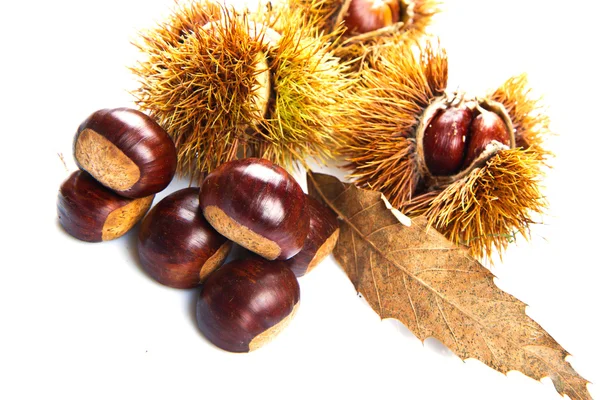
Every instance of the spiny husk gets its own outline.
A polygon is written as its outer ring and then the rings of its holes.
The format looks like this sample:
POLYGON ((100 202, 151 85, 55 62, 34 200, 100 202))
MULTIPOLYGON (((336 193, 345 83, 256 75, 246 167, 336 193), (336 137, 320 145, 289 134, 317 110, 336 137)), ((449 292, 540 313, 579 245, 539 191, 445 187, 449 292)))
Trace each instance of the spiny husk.
MULTIPOLYGON (((260 122, 260 129, 264 139, 262 153, 263 157, 288 166, 293 159, 301 160, 308 156, 323 160, 334 156, 332 151, 341 143, 334 133, 337 125, 341 123, 341 115, 336 114, 337 104, 343 97, 343 93, 353 85, 354 81, 345 78, 348 68, 348 64, 340 64, 339 59, 323 49, 323 41, 318 38, 307 38, 299 29, 295 29, 293 24, 287 23, 277 50, 271 54, 270 62, 275 89, 277 93, 271 118, 260 122)), ((309 32, 311 27, 302 24, 309 32)))
POLYGON ((500 151, 494 156, 490 158, 484 167, 475 169, 464 179, 456 181, 442 190, 430 192, 415 198, 404 206, 403 211, 410 216, 423 214, 428 217, 429 223, 455 243, 466 245, 475 257, 489 259, 496 250, 500 257, 519 232, 524 237, 529 237, 529 226, 533 223, 532 214, 541 214, 547 206, 546 200, 540 192, 540 182, 543 175, 539 155, 535 150, 529 149, 515 148, 500 151))
POLYGON ((540 182, 549 152, 543 149, 543 138, 549 133, 548 118, 541 111, 538 99, 532 97, 524 76, 509 79, 503 86, 489 95, 487 99, 501 103, 506 110, 514 127, 517 148, 498 150, 480 167, 474 168, 469 174, 441 187, 428 187, 418 168, 416 133, 427 108, 437 99, 445 96, 448 74, 446 53, 440 46, 430 42, 421 46, 415 42, 407 44, 403 39, 403 45, 382 45, 372 54, 373 58, 361 72, 361 80, 351 98, 344 102, 349 121, 341 131, 346 143, 342 151, 352 172, 350 176, 360 186, 381 191, 396 208, 411 217, 426 215, 430 224, 456 243, 468 246, 475 257, 491 257, 495 250, 501 254, 518 232, 528 239, 530 226, 535 214, 543 213, 546 203, 540 191, 540 182))
POLYGON ((503 104, 510 116, 515 129, 516 147, 531 148, 543 161, 553 155, 544 148, 544 140, 551 134, 549 118, 543 105, 540 97, 534 95, 528 84, 527 75, 523 74, 518 76, 510 78, 500 87, 491 93, 488 97, 493 100, 503 104))
POLYGON ((137 45, 147 57, 132 68, 141 84, 134 94, 141 109, 149 112, 172 135, 178 150, 178 173, 199 179, 222 163, 240 157, 262 157, 289 168, 296 161, 309 157, 320 159, 331 157, 337 141, 332 133, 336 118, 331 106, 352 82, 343 78, 345 68, 331 52, 326 41, 295 12, 281 12, 276 15, 268 9, 262 14, 251 15, 260 21, 251 20, 249 12, 239 12, 205 1, 179 2, 170 18, 154 29, 144 33, 137 45), (272 94, 266 115, 262 115, 256 101, 258 77, 265 71, 255 61, 264 54, 269 67, 272 84, 272 94), (269 44, 269 28, 276 28, 281 37, 275 44, 269 44), (209 21, 215 22, 209 30, 202 27, 209 21))
POLYGON ((361 63, 364 56, 372 47, 386 42, 391 38, 397 38, 408 34, 412 36, 422 35, 431 23, 433 18, 440 10, 440 2, 436 0, 399 0, 403 14, 399 22, 387 27, 365 34, 356 35, 348 32, 343 23, 344 15, 347 11, 351 0, 290 0, 290 8, 299 8, 314 26, 337 43, 335 47, 336 55, 345 60, 354 60, 361 63))
POLYGON ((447 84, 448 72, 447 56, 441 47, 431 44, 419 49, 418 42, 414 41, 411 45, 393 47, 389 45, 390 51, 381 48, 372 55, 373 59, 363 70, 351 98, 339 105, 348 122, 338 130, 345 144, 341 151, 353 171, 351 176, 358 185, 382 191, 395 207, 410 201, 416 190, 419 180, 414 131, 426 107, 437 97, 443 94, 447 84))

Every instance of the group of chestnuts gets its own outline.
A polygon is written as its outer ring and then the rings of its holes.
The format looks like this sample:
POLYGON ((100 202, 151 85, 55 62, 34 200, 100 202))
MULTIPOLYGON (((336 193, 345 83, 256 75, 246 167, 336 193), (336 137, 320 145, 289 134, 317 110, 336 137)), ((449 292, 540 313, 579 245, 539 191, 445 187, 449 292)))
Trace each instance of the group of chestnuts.
POLYGON ((332 251, 340 231, 336 214, 327 207, 304 193, 295 179, 282 168, 264 159, 248 158, 224 163, 207 176, 201 186, 182 189, 166 196, 148 212, 155 194, 167 187, 175 175, 177 160, 175 147, 171 138, 152 118, 137 110, 119 108, 95 112, 80 125, 74 140, 74 157, 79 168, 60 187, 58 199, 58 218, 66 232, 78 239, 91 242, 107 241, 122 236, 143 218, 138 237, 138 250, 141 266, 157 282, 173 288, 200 288, 196 313, 198 328, 216 346, 232 352, 247 352, 260 347, 283 329, 294 315, 300 301, 300 290, 297 278, 307 273, 332 251), (234 243, 250 251, 240 252, 245 256, 226 263, 234 243))
MULTIPOLYGON (((431 117, 425 127, 422 138, 422 147, 425 163, 431 175, 436 176, 449 176, 454 175, 468 168, 479 158, 487 159, 485 152, 486 148, 493 142, 501 148, 514 148, 514 139, 509 116, 501 113, 495 109, 489 110, 476 102, 476 101, 462 101, 458 104, 448 106, 444 104, 429 110, 431 117)), ((427 120, 430 116, 426 115, 423 119, 427 120)))

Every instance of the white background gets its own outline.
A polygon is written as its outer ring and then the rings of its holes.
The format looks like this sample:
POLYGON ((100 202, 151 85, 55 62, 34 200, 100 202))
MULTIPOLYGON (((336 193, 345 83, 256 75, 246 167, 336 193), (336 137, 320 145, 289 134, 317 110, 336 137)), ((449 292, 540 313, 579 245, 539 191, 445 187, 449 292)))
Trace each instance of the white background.
MULTIPOLYGON (((96 109, 132 105, 128 90, 136 85, 128 69, 139 55, 130 43, 139 29, 150 28, 167 13, 170 0, 105 0, 101 1, 3 1, 0 7, 0 98, 2 238, 0 242, 0 399, 218 398, 267 399, 287 398, 494 399, 560 399, 548 378, 539 383, 515 371, 505 376, 474 360, 461 361, 432 338, 422 343, 395 320, 381 320, 357 295, 339 266, 331 258, 301 281, 302 304, 295 320, 274 342, 252 354, 230 354, 213 347, 196 330, 194 318, 195 290, 180 291, 160 286, 143 273, 135 259, 135 231, 113 242, 96 244, 83 243, 66 236, 56 221, 56 196, 59 185, 75 167, 70 153, 73 134, 80 122, 96 109), (58 154, 64 154, 66 168, 58 154)), ((598 184, 600 107, 596 104, 600 87, 597 56, 600 33, 594 1, 450 0, 433 31, 442 35, 450 57, 451 87, 480 91, 497 86, 510 76, 526 71, 537 93, 544 95, 557 134, 548 144, 557 154, 545 183, 551 206, 542 224, 534 228, 532 242, 519 241, 493 270, 498 286, 530 305, 527 312, 573 355, 569 359, 576 370, 590 381, 600 382, 598 331, 599 278, 598 243, 598 184)), ((188 183, 175 181, 157 200, 188 183)), ((599 398, 598 385, 589 385, 590 392, 599 398)))

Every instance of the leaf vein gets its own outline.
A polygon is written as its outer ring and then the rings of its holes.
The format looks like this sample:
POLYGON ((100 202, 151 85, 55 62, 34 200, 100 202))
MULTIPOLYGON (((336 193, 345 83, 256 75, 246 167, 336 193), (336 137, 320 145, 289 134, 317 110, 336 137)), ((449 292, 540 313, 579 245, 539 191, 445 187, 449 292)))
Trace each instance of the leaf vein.
POLYGON ((391 227, 394 227, 400 224, 400 222, 398 222, 393 224, 384 226, 377 229, 371 232, 366 236, 369 237, 374 234, 381 231, 391 227))
POLYGON ((447 327, 451 334, 458 349, 459 345, 459 342, 452 328, 449 323, 443 310, 440 304, 439 305, 439 300, 436 296, 436 304, 439 311, 447 327))
POLYGON ((374 275, 373 268, 372 260, 373 252, 369 252, 369 267, 375 288, 376 293, 377 295, 379 308, 380 312, 379 313, 380 316, 383 316, 382 311, 383 313, 383 308, 379 291, 378 287, 377 282, 374 275))
POLYGON ((409 301, 412 310, 415 317, 416 327, 417 325, 418 334, 417 336, 421 339, 422 339, 420 326, 418 314, 412 299, 409 288, 407 284, 406 277, 407 279, 407 274, 403 274, 403 282, 409 301))

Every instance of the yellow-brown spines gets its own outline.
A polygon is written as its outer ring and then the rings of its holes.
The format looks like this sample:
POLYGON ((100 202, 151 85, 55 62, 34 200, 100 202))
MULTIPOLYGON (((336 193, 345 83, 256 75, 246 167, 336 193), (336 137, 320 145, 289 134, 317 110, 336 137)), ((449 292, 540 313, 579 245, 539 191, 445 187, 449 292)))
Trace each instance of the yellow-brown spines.
POLYGON ((178 173, 199 178, 224 162, 241 157, 262 157, 287 167, 306 157, 328 158, 337 141, 332 134, 336 121, 334 105, 352 82, 342 78, 346 69, 331 52, 328 43, 296 12, 281 10, 276 14, 268 8, 259 13, 239 12, 207 2, 180 3, 169 20, 143 35, 138 47, 148 56, 133 68, 141 84, 134 94, 140 107, 152 114, 174 139, 178 150, 178 173), (258 99, 266 67, 269 73, 270 94, 265 113, 258 99), (271 40, 277 34, 278 40, 271 40))
POLYGON ((347 158, 352 177, 359 186, 380 191, 389 199, 392 205, 409 216, 426 215, 430 224, 456 243, 467 245, 476 257, 490 256, 497 250, 502 253, 518 232, 528 238, 528 228, 537 214, 543 212, 547 203, 540 192, 540 183, 548 152, 542 148, 544 136, 549 133, 548 118, 542 112, 538 101, 531 96, 524 76, 509 79, 503 86, 487 96, 468 100, 485 107, 496 109, 514 131, 514 139, 510 146, 500 143, 485 154, 483 159, 466 167, 454 176, 437 178, 423 173, 423 156, 418 150, 420 140, 417 135, 431 119, 430 106, 441 102, 444 108, 463 101, 464 95, 446 93, 447 73, 447 59, 443 49, 432 44, 423 46, 405 42, 380 46, 371 55, 372 59, 360 73, 361 79, 351 99, 345 101, 344 106, 348 121, 340 132, 346 144, 341 151, 347 158))
POLYGON ((417 52, 412 46, 393 45, 389 44, 378 49, 368 67, 362 71, 360 80, 351 97, 340 104, 340 113, 346 116, 346 123, 338 130, 345 144, 340 150, 347 160, 352 171, 351 177, 355 179, 358 185, 382 191, 395 207, 408 201, 414 196, 419 179, 414 132, 423 112, 433 99, 443 94, 447 80, 447 58, 443 49, 429 45, 417 52))
POLYGON ((346 26, 345 21, 351 12, 353 0, 290 0, 290 7, 300 9, 312 25, 325 35, 329 36, 331 41, 335 43, 335 54, 345 60, 359 61, 353 67, 358 70, 364 61, 365 53, 369 52, 373 46, 378 46, 390 40, 395 40, 399 37, 412 37, 422 35, 431 23, 434 16, 440 11, 439 2, 435 0, 396 0, 396 4, 390 8, 398 10, 391 24, 385 24, 381 28, 366 32, 359 32, 351 27, 346 26))

